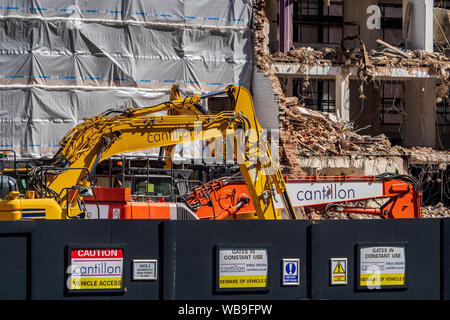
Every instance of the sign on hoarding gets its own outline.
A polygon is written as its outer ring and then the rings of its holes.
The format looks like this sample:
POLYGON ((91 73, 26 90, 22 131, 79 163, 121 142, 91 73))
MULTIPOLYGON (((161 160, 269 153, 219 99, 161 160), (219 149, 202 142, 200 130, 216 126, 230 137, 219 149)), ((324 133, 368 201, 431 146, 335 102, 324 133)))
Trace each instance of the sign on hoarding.
POLYGON ((217 289, 264 289, 268 287, 268 248, 241 247, 235 248, 227 248, 223 247, 218 249, 218 271, 217 279, 218 277, 217 289))
POLYGON ((99 248, 86 247, 82 248, 70 248, 69 254, 70 258, 68 271, 70 275, 67 283, 69 290, 118 290, 123 289, 123 265, 124 253, 123 248, 107 248, 109 247, 99 248))
POLYGON ((373 289, 398 288, 406 288, 406 245, 374 245, 372 246, 359 246, 359 282, 358 284, 360 288, 373 289))

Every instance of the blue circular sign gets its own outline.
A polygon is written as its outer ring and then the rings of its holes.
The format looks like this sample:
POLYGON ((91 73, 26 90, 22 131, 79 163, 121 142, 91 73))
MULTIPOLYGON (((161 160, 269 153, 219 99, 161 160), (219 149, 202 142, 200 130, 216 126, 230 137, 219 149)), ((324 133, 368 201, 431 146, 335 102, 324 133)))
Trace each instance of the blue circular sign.
POLYGON ((288 275, 290 275, 295 274, 296 270, 296 265, 294 263, 290 262, 286 264, 285 270, 288 275))

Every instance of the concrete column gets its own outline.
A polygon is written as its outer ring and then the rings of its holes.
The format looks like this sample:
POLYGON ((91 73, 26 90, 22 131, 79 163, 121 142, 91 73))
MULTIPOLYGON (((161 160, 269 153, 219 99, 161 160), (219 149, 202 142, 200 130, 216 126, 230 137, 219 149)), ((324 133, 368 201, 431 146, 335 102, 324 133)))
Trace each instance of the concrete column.
MULTIPOLYGON (((352 23, 356 23, 360 31, 360 37, 364 42, 368 50, 376 48, 377 46, 376 40, 382 38, 382 32, 381 28, 373 26, 373 22, 380 18, 380 12, 377 6, 379 0, 345 0, 344 3, 344 15, 343 13, 344 22, 352 23)), ((347 30, 344 35, 349 36, 355 35, 357 30, 357 26, 348 26, 343 30, 347 30)), ((359 48, 360 45, 359 41, 346 41, 345 44, 347 48, 359 48)))
POLYGON ((279 0, 279 8, 280 24, 279 28, 280 32, 279 40, 280 42, 280 46, 279 50, 282 52, 288 52, 292 46, 293 42, 293 0, 279 0))
POLYGON ((405 21, 405 15, 408 2, 411 2, 413 6, 412 13, 406 46, 409 49, 419 49, 426 50, 433 53, 433 46, 434 32, 433 28, 434 20, 434 4, 433 0, 403 0, 403 21, 405 21))
POLYGON ((406 82, 404 95, 405 103, 405 111, 406 113, 404 125, 404 146, 416 146, 435 147, 437 143, 436 134, 436 80, 432 78, 430 79, 416 79, 406 82))
POLYGON ((350 121, 350 92, 348 75, 344 75, 340 72, 335 78, 335 93, 336 109, 336 113, 337 117, 341 120, 350 121))

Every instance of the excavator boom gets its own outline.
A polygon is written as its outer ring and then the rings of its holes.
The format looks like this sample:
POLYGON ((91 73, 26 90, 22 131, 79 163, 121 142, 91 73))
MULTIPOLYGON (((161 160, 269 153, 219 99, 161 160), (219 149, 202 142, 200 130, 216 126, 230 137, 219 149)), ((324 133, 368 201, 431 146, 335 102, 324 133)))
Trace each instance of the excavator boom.
POLYGON ((118 154, 161 147, 166 147, 171 151, 176 144, 202 140, 221 139, 229 142, 226 152, 233 152, 237 160, 259 219, 277 219, 274 201, 275 192, 280 195, 291 219, 296 219, 295 214, 286 191, 286 187, 279 166, 272 158, 266 137, 256 118, 251 95, 247 89, 237 86, 229 86, 224 90, 213 94, 226 93, 232 101, 232 110, 207 115, 199 103, 203 96, 195 95, 180 99, 177 90, 172 90, 171 96, 174 100, 153 107, 125 110, 110 110, 83 122, 68 132, 61 142, 61 148, 55 156, 51 166, 46 169, 46 184, 39 186, 41 193, 49 193, 56 198, 67 217, 75 216, 83 212, 79 201, 81 192, 91 185, 91 178, 98 163, 110 157, 118 154), (155 116, 151 114, 167 110, 168 116, 155 116))

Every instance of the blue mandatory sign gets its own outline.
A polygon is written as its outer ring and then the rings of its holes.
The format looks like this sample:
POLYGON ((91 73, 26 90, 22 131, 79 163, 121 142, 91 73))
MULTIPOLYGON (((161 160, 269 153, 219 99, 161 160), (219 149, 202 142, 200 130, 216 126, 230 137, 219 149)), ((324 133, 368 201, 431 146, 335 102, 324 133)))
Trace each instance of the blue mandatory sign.
POLYGON ((294 273, 295 273, 297 269, 296 265, 292 262, 290 262, 286 264, 285 270, 287 275, 294 275, 294 273))
POLYGON ((283 259, 283 285, 299 285, 299 259, 283 259))

